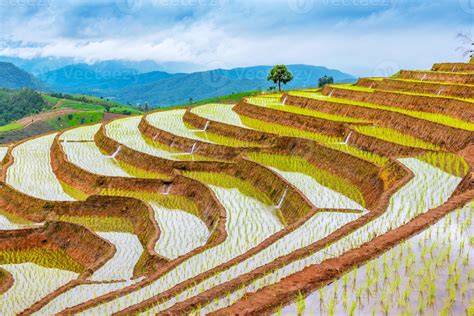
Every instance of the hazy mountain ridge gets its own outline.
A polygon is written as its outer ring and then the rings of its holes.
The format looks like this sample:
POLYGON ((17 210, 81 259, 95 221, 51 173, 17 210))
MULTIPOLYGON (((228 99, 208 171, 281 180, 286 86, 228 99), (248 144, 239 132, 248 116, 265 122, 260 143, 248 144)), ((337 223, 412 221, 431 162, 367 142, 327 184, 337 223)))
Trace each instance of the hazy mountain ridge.
MULTIPOLYGON (((140 64, 132 62, 112 61, 106 61, 93 64, 82 63, 68 65, 37 75, 43 84, 37 79, 33 79, 39 84, 33 87, 45 90, 66 93, 87 94, 109 98, 123 103, 140 104, 147 102, 154 106, 174 105, 187 102, 192 98, 195 101, 218 96, 258 89, 265 90, 274 84, 266 80, 268 73, 273 66, 261 66, 243 67, 231 69, 219 69, 190 73, 170 73, 162 71, 154 71, 142 73, 140 69, 133 68, 137 66, 149 69, 155 64, 144 62, 140 64)), ((298 64, 287 66, 294 76, 294 80, 283 88, 288 89, 316 87, 319 78, 326 75, 334 78, 335 82, 347 82, 356 81, 355 77, 337 70, 320 66, 302 65, 298 64)), ((32 68, 31 61, 28 65, 32 68)), ((0 81, 0 86, 4 85, 0 81)))
POLYGON ((42 85, 40 81, 32 75, 25 71, 15 66, 14 64, 6 62, 0 62, 0 87, 5 88, 14 89, 25 88, 38 89, 42 87, 42 85))

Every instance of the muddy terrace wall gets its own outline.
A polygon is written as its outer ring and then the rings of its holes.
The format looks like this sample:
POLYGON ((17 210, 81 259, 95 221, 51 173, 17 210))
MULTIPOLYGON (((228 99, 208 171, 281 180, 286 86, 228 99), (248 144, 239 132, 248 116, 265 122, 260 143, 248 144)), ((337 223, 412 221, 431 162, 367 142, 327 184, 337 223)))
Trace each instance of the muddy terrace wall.
MULTIPOLYGON (((261 147, 258 151, 275 154, 297 155, 307 160, 316 167, 340 176, 360 188, 369 207, 373 205, 383 190, 390 187, 392 183, 403 176, 403 172, 390 164, 382 168, 374 165, 368 162, 345 153, 319 145, 315 142, 309 140, 287 137, 277 137, 274 141, 275 147, 266 149, 261 147)), ((243 128, 233 126, 229 126, 224 130, 219 131, 225 136, 231 135, 226 133, 233 129, 232 134, 239 134, 243 128)), ((299 121, 299 115, 295 114, 292 121, 286 122, 287 126, 295 127, 297 121, 299 121)), ((265 120, 263 116, 259 115, 256 119, 265 120)), ((198 123, 202 124, 203 120, 198 123)))
POLYGON ((413 71, 403 70, 398 74, 397 78, 408 79, 421 80, 441 82, 448 82, 462 84, 474 84, 474 76, 470 74, 456 73, 441 72, 421 71, 413 71))
MULTIPOLYGON (((208 188, 203 185, 199 182, 182 176, 174 176, 172 180, 147 179, 116 177, 109 177, 93 174, 71 163, 62 149, 60 144, 58 136, 53 144, 51 156, 51 164, 56 175, 60 180, 77 188, 90 186, 95 188, 95 192, 99 192, 106 188, 137 192, 160 193, 169 190, 170 195, 182 196, 191 200, 195 203, 200 211, 199 215, 210 231, 216 227, 216 222, 220 222, 223 215, 222 208, 208 188)), ((153 211, 148 205, 140 200, 130 198, 126 198, 132 206, 138 209, 146 209, 147 215, 147 220, 154 224, 154 231, 160 231, 154 218, 153 211)), ((148 235, 150 242, 154 245, 159 236, 152 237, 148 235)), ((224 228, 216 229, 216 234, 221 233, 224 228)), ((100 197, 103 198, 118 199, 118 197, 100 197)), ((150 231, 150 226, 146 231, 150 231)))
POLYGON ((255 142, 261 145, 268 146, 273 146, 279 136, 275 134, 266 133, 251 129, 239 128, 235 126, 226 124, 220 122, 208 120, 195 114, 191 112, 191 109, 188 109, 183 117, 183 121, 188 124, 196 128, 203 129, 208 124, 207 131, 217 134, 249 142, 255 142))
MULTIPOLYGON (((114 217, 127 219, 133 227, 135 233, 146 250, 143 255, 147 253, 151 256, 156 256, 154 249, 154 244, 159 236, 159 229, 150 210, 147 205, 138 200, 122 197, 92 196, 85 201, 64 202, 46 201, 34 198, 21 193, 11 188, 7 185, 3 185, 0 191, 0 208, 17 216, 39 223, 53 219, 59 219, 63 216, 74 217, 114 217)), ((143 256, 144 264, 150 259, 157 264, 166 260, 162 258, 151 258, 143 256)))
POLYGON ((371 209, 377 202, 384 190, 388 189, 399 179, 404 175, 403 169, 397 167, 390 163, 382 167, 377 166, 369 162, 342 152, 323 146, 309 140, 296 138, 287 138, 282 140, 282 146, 280 146, 282 152, 291 155, 297 155, 305 159, 316 167, 337 175, 352 183, 360 189, 363 194, 367 209, 371 209))
POLYGON ((139 129, 143 136, 153 140, 153 139, 165 145, 183 152, 191 152, 193 145, 196 144, 194 154, 211 157, 222 160, 233 160, 240 154, 241 149, 194 140, 178 136, 160 129, 148 123, 144 115, 139 125, 139 129))
POLYGON ((121 149, 118 153, 116 158, 122 161, 127 164, 135 166, 141 169, 146 170, 157 173, 160 173, 171 176, 172 174, 172 165, 171 161, 158 157, 152 156, 150 155, 148 160, 137 159, 137 152, 123 145, 118 142, 107 136, 105 124, 103 124, 95 135, 94 138, 95 142, 99 149, 107 153, 112 154, 120 147, 121 149))
POLYGON ((462 98, 474 98, 474 90, 471 86, 442 84, 425 82, 402 81, 394 79, 373 80, 369 78, 362 78, 358 80, 357 85, 359 86, 376 89, 387 90, 393 90, 407 92, 416 92, 424 94, 431 94, 445 96, 450 96, 462 98))
MULTIPOLYGON (((351 270, 380 255, 392 247, 431 226, 450 212, 468 203, 474 196, 474 191, 469 191, 452 197, 445 203, 439 207, 422 214, 406 224, 396 229, 390 231, 364 244, 360 248, 353 249, 336 258, 328 259, 319 264, 310 266, 285 278, 278 283, 262 289, 242 299, 233 305, 210 314, 214 316, 219 315, 233 315, 237 313, 248 315, 269 315, 279 307, 291 303, 299 293, 308 295, 315 290, 324 286, 351 270)), ((183 310, 190 307, 183 306, 183 310)))
MULTIPOLYGON (((314 207, 310 201, 298 190, 292 185, 280 176, 261 165, 245 159, 240 159, 234 163, 230 163, 224 168, 217 171, 219 173, 223 173, 231 176, 251 184, 258 190, 267 195, 276 206, 287 189, 287 194, 279 211, 281 214, 283 222, 287 224, 292 224, 302 218, 314 207)), ((190 165, 185 169, 186 171, 209 172, 216 172, 213 168, 208 169, 203 165, 190 165)))
POLYGON ((420 148, 411 147, 398 144, 390 142, 360 133, 353 129, 348 144, 366 151, 377 153, 377 154, 390 157, 411 157, 415 156, 420 155, 428 151, 420 148))
POLYGON ((323 90, 323 94, 328 95, 332 95, 333 97, 351 100, 395 107, 426 112, 440 113, 452 116, 462 120, 473 121, 474 119, 474 103, 465 101, 440 97, 416 95, 399 94, 395 92, 377 91, 371 92, 340 88, 336 86, 325 86, 323 90))
POLYGON ((276 110, 250 104, 244 101, 240 101, 234 108, 234 111, 238 114, 267 122, 294 127, 316 133, 320 133, 331 136, 343 137, 345 128, 343 123, 321 119, 313 117, 276 110))
MULTIPOLYGON (((391 186, 393 182, 400 178, 403 172, 390 165, 381 168, 363 160, 341 152, 318 145, 313 141, 284 137, 280 137, 276 140, 276 147, 268 151, 275 154, 281 153, 299 155, 307 160, 316 167, 341 176, 360 188, 368 207, 374 204, 383 191, 391 186)), ((297 190, 282 179, 275 181, 267 181, 271 178, 266 168, 251 167, 247 170, 245 164, 252 163, 239 159, 234 161, 238 167, 221 163, 218 167, 212 162, 175 162, 175 167, 180 170, 191 171, 224 172, 248 182, 259 188, 271 198, 276 205, 283 194, 285 188, 289 187, 291 192, 297 190), (259 170, 261 174, 257 174, 254 170, 259 170), (248 170, 254 171, 248 174, 248 170), (258 179, 267 179, 263 181, 258 179)), ((307 212, 309 201, 298 191, 298 202, 288 199, 291 203, 283 205, 281 210, 286 220, 293 221, 307 212)), ((136 159, 147 159, 147 154, 135 154, 136 159)), ((240 131, 239 127, 228 127, 223 133, 233 128, 240 131)), ((294 125, 294 121, 290 121, 290 126, 294 125)), ((259 148, 255 151, 261 151, 265 149, 259 148)), ((275 174, 271 173, 274 180, 275 174)), ((110 150, 115 150, 116 146, 110 150)))
POLYGON ((474 64, 470 63, 437 63, 433 65, 432 70, 435 71, 456 72, 474 72, 474 64))
POLYGON ((7 292, 12 286, 14 282, 14 278, 13 277, 9 272, 5 270, 0 268, 0 295, 7 292))
MULTIPOLYGON (((183 161, 179 162, 174 160, 171 164, 177 171, 196 171, 225 173, 250 183, 269 196, 272 201, 277 205, 285 189, 289 188, 287 196, 280 210, 284 219, 287 223, 291 223, 300 218, 309 211, 312 207, 311 203, 304 197, 304 195, 286 181, 266 168, 252 162, 238 158, 234 163, 211 162, 207 161, 199 162, 183 161)), ((134 151, 130 149, 137 165, 145 165, 140 161, 149 159, 150 155, 134 151)), ((183 188, 181 194, 189 194, 189 189, 194 187, 190 185, 183 188)), ((184 177, 175 179, 180 179, 189 183, 194 180, 184 177)), ((194 183, 195 187, 203 186, 200 182, 196 181, 194 183)), ((232 148, 237 154, 240 149, 244 150, 247 148, 232 148)), ((115 150, 116 146, 108 149, 109 152, 115 150)), ((212 158, 212 148, 209 148, 209 154, 212 158)), ((181 142, 181 138, 177 138, 176 142, 181 142)), ((118 154, 117 159, 123 158, 118 154)), ((173 188, 177 189, 174 184, 173 179, 173 188)), ((182 138, 188 142, 189 139, 182 138)), ((102 140, 102 145, 106 142, 102 140)), ((100 137, 106 138, 104 135, 100 137)))
POLYGON ((468 164, 470 168, 468 175, 466 175, 461 183, 453 194, 453 195, 458 194, 469 191, 474 191, 474 143, 469 145, 458 153, 460 156, 464 157, 465 160, 468 164))
POLYGON ((24 250, 37 249, 62 250, 75 261, 81 265, 84 269, 82 277, 86 277, 96 270, 112 257, 115 250, 114 246, 82 226, 64 222, 57 222, 52 221, 44 223, 43 227, 8 231, 0 231, 0 256, 2 251, 9 250, 24 250))
MULTIPOLYGON (((279 268, 284 265, 307 256, 331 244, 335 241, 340 239, 384 213, 388 205, 391 195, 408 182, 414 176, 411 172, 400 164, 400 168, 404 170, 404 176, 400 179, 388 190, 384 192, 373 211, 347 224, 328 236, 306 247, 299 249, 272 262, 224 283, 189 299, 179 303, 158 314, 161 315, 181 315, 188 314, 199 306, 203 306, 211 302, 215 299, 225 297, 226 293, 234 291, 243 286, 251 284, 253 280, 260 278, 269 272, 279 268)), ((210 314, 227 315, 239 315, 243 314, 248 315, 244 311, 247 306, 240 306, 234 310, 234 304, 225 309, 210 314)), ((140 309, 147 305, 143 304, 136 308, 129 308, 118 314, 121 316, 129 312, 145 311, 140 309)), ((260 302, 248 307, 249 309, 262 307, 260 311, 270 308, 260 302)), ((292 291, 293 288, 291 284, 286 284, 286 291, 292 291)), ((291 295, 288 299, 293 300, 295 296, 291 295)), ((259 312, 254 315, 262 315, 259 312)))
POLYGON ((469 143, 474 141, 474 133, 466 130, 451 127, 420 119, 396 112, 369 108, 348 104, 300 97, 290 95, 286 95, 288 104, 316 110, 322 112, 349 116, 369 120, 375 122, 379 125, 397 130, 403 133, 417 137, 455 152, 463 148, 469 143))

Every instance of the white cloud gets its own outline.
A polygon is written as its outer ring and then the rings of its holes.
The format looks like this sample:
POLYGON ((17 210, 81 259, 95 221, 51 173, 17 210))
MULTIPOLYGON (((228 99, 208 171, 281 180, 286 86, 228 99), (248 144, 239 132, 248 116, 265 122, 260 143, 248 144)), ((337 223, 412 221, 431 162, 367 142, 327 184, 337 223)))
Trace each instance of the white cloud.
POLYGON ((298 14, 290 10, 286 0, 253 2, 232 1, 220 2, 223 6, 203 6, 194 8, 188 5, 170 6, 154 11, 146 5, 140 6, 138 11, 124 12, 117 9, 113 2, 110 7, 101 2, 88 1, 89 7, 80 6, 77 2, 69 0, 69 5, 57 6, 31 13, 13 13, 0 23, 3 31, 0 39, 18 42, 23 44, 0 48, 0 54, 28 58, 39 56, 71 57, 88 62, 112 59, 143 60, 150 59, 162 63, 176 62, 199 65, 202 69, 281 63, 303 63, 333 67, 358 75, 372 75, 386 68, 429 68, 432 62, 447 60, 459 60, 461 54, 454 51, 459 44, 455 37, 459 31, 472 32, 474 15, 468 15, 459 8, 449 9, 445 1, 427 2, 416 5, 412 2, 398 0, 396 7, 360 7, 353 11, 345 7, 320 6, 305 14, 298 14), (443 14, 449 17, 448 22, 442 19, 443 14), (459 13, 459 19, 451 18, 459 13), (438 12, 441 16, 433 17, 438 12))

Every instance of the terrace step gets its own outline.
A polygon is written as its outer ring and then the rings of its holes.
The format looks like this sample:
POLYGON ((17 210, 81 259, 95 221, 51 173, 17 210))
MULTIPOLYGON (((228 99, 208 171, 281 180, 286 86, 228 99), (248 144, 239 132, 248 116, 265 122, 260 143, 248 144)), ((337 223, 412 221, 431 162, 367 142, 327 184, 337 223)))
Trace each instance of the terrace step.
POLYGON ((353 104, 341 102, 329 101, 322 99, 315 99, 307 97, 293 96, 295 95, 286 95, 288 104, 305 108, 313 109, 332 114, 336 113, 363 119, 370 120, 380 126, 388 127, 413 136, 452 150, 458 150, 464 148, 468 143, 474 139, 473 132, 452 127, 429 121, 423 119, 392 111, 371 108, 353 104))
POLYGON ((362 102, 406 109, 410 110, 445 114, 466 121, 474 121, 474 103, 465 101, 458 99, 453 99, 445 97, 409 94, 400 92, 382 91, 375 90, 369 91, 357 90, 357 87, 353 88, 346 88, 335 85, 325 86, 322 92, 327 96, 362 102))
POLYGON ((406 92, 413 92, 425 94, 430 94, 442 96, 447 96, 461 98, 474 98, 474 85, 449 84, 436 82, 414 81, 410 80, 386 78, 382 80, 367 78, 360 78, 356 85, 363 87, 384 90, 406 92))
POLYGON ((187 124, 199 129, 204 129, 212 133, 241 140, 247 142, 253 142, 261 144, 263 145, 260 147, 267 147, 275 145, 278 135, 274 134, 270 134, 252 129, 228 124, 222 122, 217 120, 210 120, 196 114, 190 109, 188 109, 183 117, 183 121, 187 124))
POLYGON ((433 65, 432 70, 434 71, 455 72, 463 72, 465 73, 470 72, 474 73, 474 64, 470 63, 438 63, 433 65))
POLYGON ((397 78, 406 79, 419 80, 424 81, 445 82, 463 84, 474 84, 474 75, 465 73, 444 72, 438 71, 417 71, 401 70, 397 76, 397 78))
POLYGON ((241 101, 238 105, 234 107, 234 111, 240 115, 263 121, 287 126, 315 133, 319 133, 331 136, 337 136, 341 137, 345 135, 345 124, 342 123, 309 116, 272 109, 251 104, 244 101, 241 101))

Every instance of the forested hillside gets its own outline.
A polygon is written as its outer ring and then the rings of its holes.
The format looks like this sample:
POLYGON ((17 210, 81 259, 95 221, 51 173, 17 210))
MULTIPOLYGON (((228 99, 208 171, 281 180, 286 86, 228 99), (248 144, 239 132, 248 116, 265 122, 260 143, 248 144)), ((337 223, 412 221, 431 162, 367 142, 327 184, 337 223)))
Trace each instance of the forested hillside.
POLYGON ((20 88, 25 88, 38 89, 42 87, 42 85, 39 80, 32 75, 25 71, 17 67, 11 63, 0 62, 0 87, 5 88, 9 88, 13 89, 20 88))
POLYGON ((2 126, 31 114, 35 114, 45 109, 48 105, 39 93, 29 89, 14 90, 6 89, 0 89, 0 126, 2 126))

